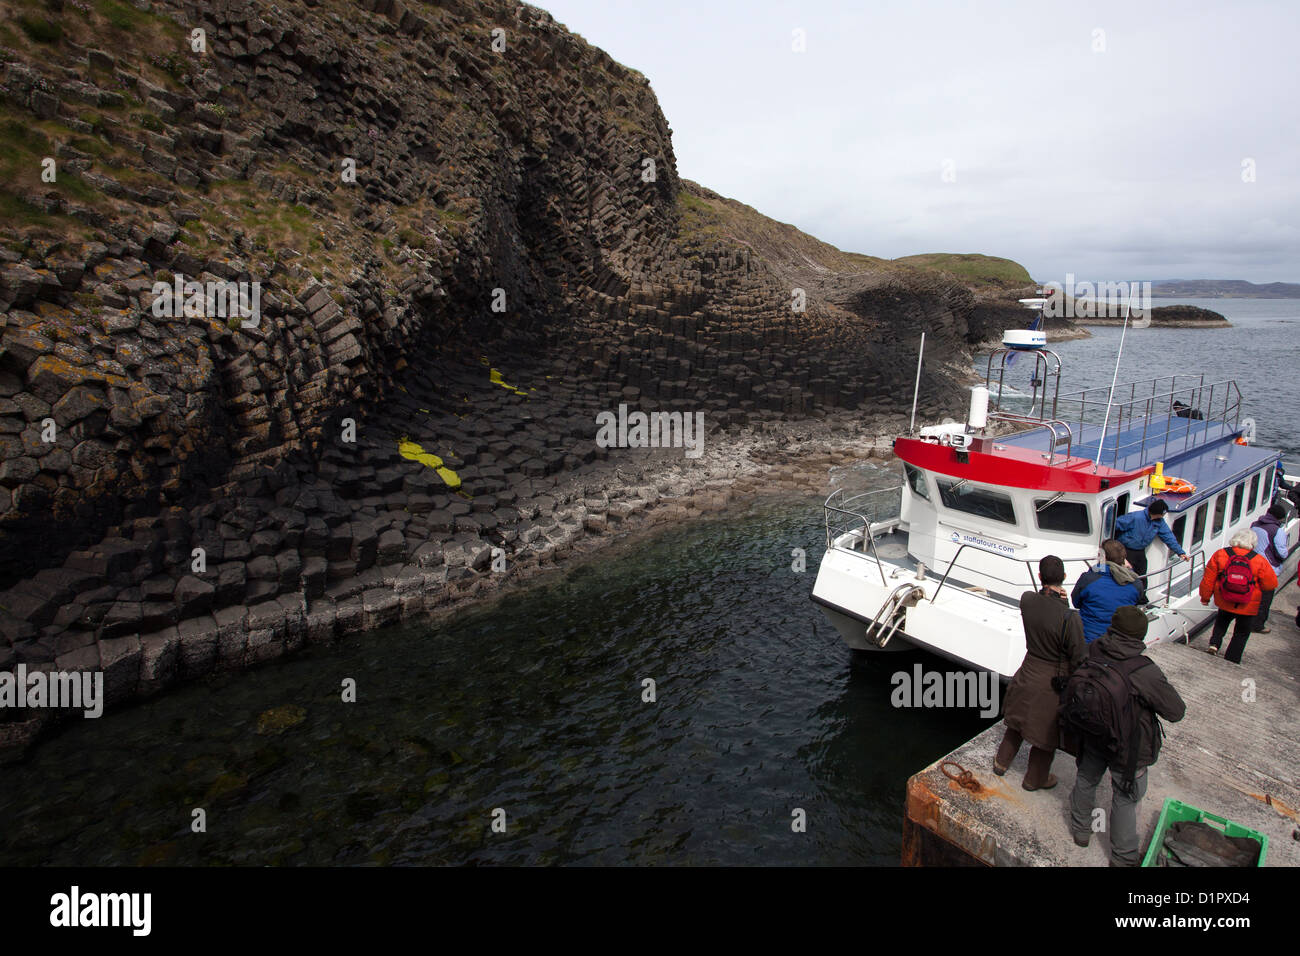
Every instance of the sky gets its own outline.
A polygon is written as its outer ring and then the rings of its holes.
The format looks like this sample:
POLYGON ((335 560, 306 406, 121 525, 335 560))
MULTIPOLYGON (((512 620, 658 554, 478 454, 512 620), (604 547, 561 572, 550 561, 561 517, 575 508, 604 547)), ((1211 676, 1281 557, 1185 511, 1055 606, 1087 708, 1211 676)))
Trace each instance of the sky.
POLYGON ((1040 282, 1221 278, 1300 282, 1300 1, 1215 3, 881 0, 540 0, 559 22, 647 77, 671 126, 679 174, 848 251, 892 258, 925 252, 976 252, 1016 259, 1040 282))

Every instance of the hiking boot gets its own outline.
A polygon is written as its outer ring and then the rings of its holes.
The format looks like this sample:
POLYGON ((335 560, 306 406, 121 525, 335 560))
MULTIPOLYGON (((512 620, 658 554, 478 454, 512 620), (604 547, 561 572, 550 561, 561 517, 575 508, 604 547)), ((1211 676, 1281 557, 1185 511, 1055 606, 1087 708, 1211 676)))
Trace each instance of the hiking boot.
POLYGON ((1219 654, 1219 646, 1211 644, 1207 649, 1207 653, 1213 656, 1219 654))
POLYGON ((1054 788, 1057 785, 1058 781, 1055 775, 1049 774, 1047 779, 1043 784, 1035 786, 1030 785, 1028 781, 1022 781, 1022 788, 1027 791, 1046 790, 1054 788))
POLYGON ((1267 625, 1257 628, 1252 629, 1252 633, 1260 634, 1264 634, 1271 633, 1271 627, 1267 625))
POLYGON ((1091 833, 1090 831, 1082 833, 1072 831, 1072 837, 1076 845, 1083 848, 1087 848, 1090 843, 1091 833))

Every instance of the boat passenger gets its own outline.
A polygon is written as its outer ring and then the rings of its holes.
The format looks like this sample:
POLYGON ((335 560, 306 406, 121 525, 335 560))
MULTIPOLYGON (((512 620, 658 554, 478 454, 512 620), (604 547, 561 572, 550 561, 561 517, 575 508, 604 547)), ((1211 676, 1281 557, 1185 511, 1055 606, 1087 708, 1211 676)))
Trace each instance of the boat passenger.
POLYGON ((1145 604, 1145 592, 1143 582, 1127 563, 1125 546, 1116 539, 1108 539, 1101 544, 1105 560, 1080 577, 1072 592, 1072 603, 1079 610, 1083 625, 1084 641, 1090 644, 1106 632, 1115 610, 1122 606, 1145 604))
MULTIPOLYGON (((1265 557, 1276 574, 1288 556, 1288 543, 1286 530, 1282 525, 1287 516, 1287 508, 1279 501, 1274 501, 1267 512, 1251 525, 1255 538, 1254 550, 1265 557)), ((1265 589, 1262 593, 1260 608, 1252 627, 1253 633, 1269 633, 1268 619, 1275 590, 1265 589)))
POLYGON ((1209 653, 1217 654, 1230 622, 1234 625, 1232 640, 1224 656, 1226 660, 1239 664, 1260 606, 1263 591, 1276 589, 1279 581, 1268 560, 1254 551, 1255 533, 1248 528, 1235 533, 1230 540, 1230 546, 1215 553, 1208 564, 1199 589, 1202 604, 1208 604, 1212 595, 1218 609, 1210 639, 1209 653))
POLYGON ((1115 527, 1116 538, 1125 546, 1127 559, 1132 569, 1141 577, 1147 574, 1146 548, 1158 535, 1173 554, 1185 561, 1190 559, 1163 519, 1169 508, 1163 500, 1157 498, 1144 511, 1132 512, 1122 516, 1117 521, 1115 527))
POLYGON ((1071 799, 1070 829, 1076 845, 1087 847, 1090 842, 1097 786, 1108 768, 1111 774, 1112 798, 1109 822, 1111 866, 1139 866, 1141 858, 1137 826, 1138 807, 1147 790, 1148 768, 1158 760, 1162 735, 1157 716, 1176 723, 1185 716, 1186 704, 1158 666, 1143 655, 1149 620, 1138 607, 1122 607, 1115 612, 1107 632, 1089 648, 1090 656, 1110 666, 1126 668, 1131 694, 1130 705, 1136 713, 1136 737, 1128 739, 1123 753, 1111 755, 1086 738, 1078 740, 1077 776, 1071 799), (1140 657, 1144 660, 1127 666, 1122 662, 1140 657), (1134 768, 1133 779, 1126 779, 1130 762, 1134 768))
POLYGON ((994 773, 1003 775, 1018 753, 1023 741, 1028 740, 1031 746, 1027 769, 1021 785, 1026 790, 1050 789, 1058 783, 1050 769, 1059 741, 1058 711, 1060 703, 1060 686, 1086 656, 1082 624, 1078 614, 1071 610, 1064 587, 1065 571, 1063 561, 1057 556, 1047 555, 1039 563, 1040 592, 1026 591, 1019 602, 1025 632, 1026 654, 1007 690, 1004 705, 1004 719, 1007 728, 994 759, 994 773))

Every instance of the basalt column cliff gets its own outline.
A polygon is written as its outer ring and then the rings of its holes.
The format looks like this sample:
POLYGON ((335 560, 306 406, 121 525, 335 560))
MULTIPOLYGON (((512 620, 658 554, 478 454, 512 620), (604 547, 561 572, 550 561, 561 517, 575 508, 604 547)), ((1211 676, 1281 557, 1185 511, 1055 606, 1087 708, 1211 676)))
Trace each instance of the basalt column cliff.
MULTIPOLYGON (((510 3, 327 2, 87 3, 5 4, 0 25, 4 245, 0 260, 0 668, 104 669, 112 701, 421 611, 491 571, 494 548, 512 564, 543 560, 579 536, 656 504, 655 483, 575 496, 571 483, 623 453, 596 445, 595 414, 624 405, 649 411, 703 412, 710 436, 726 437, 765 421, 906 410, 919 334, 954 361, 985 334, 973 293, 935 273, 840 251, 677 176, 668 125, 645 78, 568 32, 540 8, 510 3)), ((955 410, 961 391, 931 364, 923 382, 923 414, 955 410)))

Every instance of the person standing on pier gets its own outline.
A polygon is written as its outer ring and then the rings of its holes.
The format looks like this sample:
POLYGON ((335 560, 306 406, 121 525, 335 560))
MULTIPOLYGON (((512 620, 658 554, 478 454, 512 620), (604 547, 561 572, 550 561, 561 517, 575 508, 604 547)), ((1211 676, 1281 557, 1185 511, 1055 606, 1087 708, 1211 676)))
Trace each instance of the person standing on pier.
POLYGON ((1080 577, 1072 592, 1072 602, 1079 611, 1083 624, 1085 642, 1090 644, 1106 632, 1115 610, 1122 606, 1144 604, 1146 599, 1143 581, 1127 564, 1125 545, 1114 539, 1108 539, 1102 543, 1104 561, 1080 577))
POLYGON ((1147 789, 1148 769, 1159 756, 1161 733, 1157 716, 1176 723, 1185 716, 1186 704, 1158 666, 1143 654, 1149 621, 1139 607, 1125 606, 1115 611, 1108 631, 1090 646, 1090 657, 1106 669, 1121 673, 1127 699, 1117 712, 1128 711, 1135 720, 1131 727, 1117 728, 1124 734, 1113 752, 1092 736, 1071 733, 1078 750, 1076 783, 1070 798, 1072 837, 1078 846, 1087 847, 1091 839, 1097 786, 1108 768, 1111 774, 1112 800, 1109 822, 1111 866, 1138 866, 1141 860, 1137 826, 1138 806, 1147 789))
POLYGON ((1231 536, 1229 547, 1216 552, 1208 563, 1199 588, 1202 605, 1208 605, 1212 595, 1217 609, 1209 644, 1209 653, 1217 654, 1229 624, 1233 624, 1233 637, 1224 656, 1227 661, 1240 664, 1244 650, 1259 612, 1264 592, 1276 590, 1279 581, 1268 560, 1253 549, 1256 542, 1254 530, 1244 529, 1231 536))
MULTIPOLYGON (((1250 526, 1255 536, 1254 550, 1266 558, 1276 575, 1289 555, 1286 529, 1282 525, 1287 516, 1287 510, 1280 500, 1275 500, 1268 511, 1250 526)), ((1275 590, 1265 589, 1262 593, 1260 608, 1251 628, 1254 633, 1269 633, 1268 619, 1275 590)))
POLYGON ((1138 576, 1147 575, 1147 563, 1146 548, 1158 535, 1172 554, 1186 561, 1190 559, 1163 518, 1169 508, 1163 500, 1156 499, 1144 510, 1129 513, 1120 517, 1115 523, 1115 537, 1125 546, 1128 563, 1138 576))
POLYGON ((1025 632, 1026 655, 1009 686, 1005 699, 1004 716, 1007 730, 994 758, 994 773, 1004 774, 1026 739, 1031 746, 1027 769, 1021 786, 1026 790, 1050 789, 1057 784, 1057 778, 1049 772, 1060 739, 1057 715, 1060 702, 1059 688, 1087 654, 1080 615, 1071 610, 1064 587, 1065 569, 1060 557, 1048 554, 1039 563, 1041 590, 1024 592, 1019 603, 1025 632))

